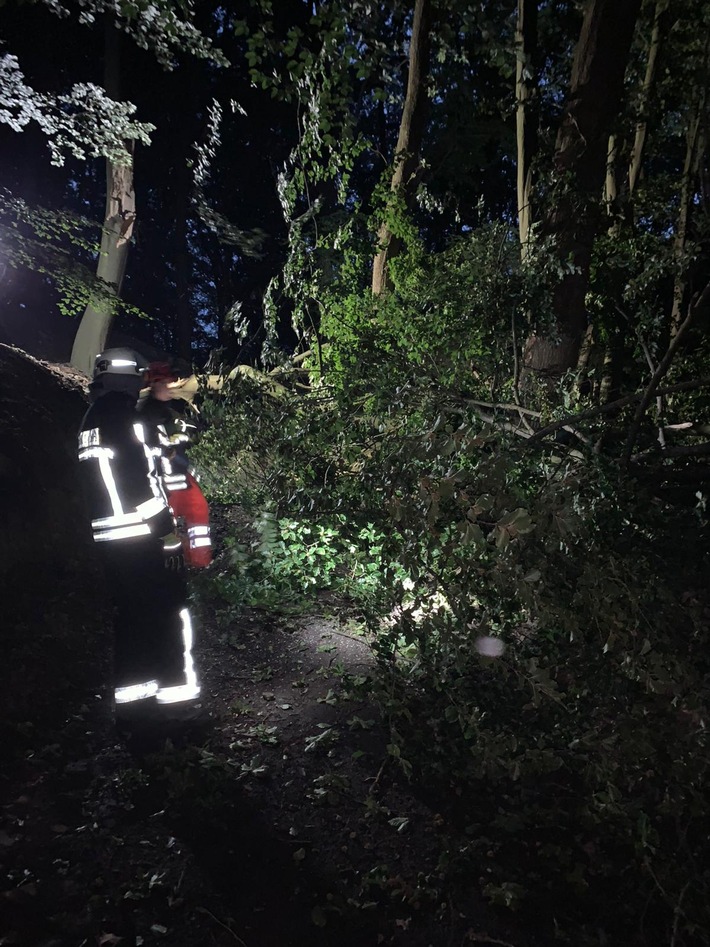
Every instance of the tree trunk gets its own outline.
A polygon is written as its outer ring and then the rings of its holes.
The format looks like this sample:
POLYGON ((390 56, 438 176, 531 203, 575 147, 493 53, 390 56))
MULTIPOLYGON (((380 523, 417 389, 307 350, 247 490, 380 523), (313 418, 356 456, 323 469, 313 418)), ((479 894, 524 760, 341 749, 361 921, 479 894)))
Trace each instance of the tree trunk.
POLYGON ((556 141, 555 164, 559 178, 566 178, 564 191, 543 222, 543 233, 555 236, 561 261, 574 267, 554 289, 552 303, 557 332, 530 335, 526 345, 525 369, 553 381, 576 366, 587 323, 585 304, 593 242, 599 226, 597 211, 605 177, 609 137, 622 95, 623 81, 640 0, 591 0, 586 10, 573 62, 569 96, 556 141))
MULTIPOLYGON (((405 207, 411 206, 415 193, 420 151, 424 133, 427 108, 426 76, 428 71, 430 42, 431 0, 416 0, 410 42, 408 79, 404 106, 394 158, 395 165, 391 185, 391 193, 402 201, 405 207)), ((401 251, 401 239, 392 233, 389 223, 386 219, 379 229, 377 242, 378 250, 373 263, 372 294, 379 295, 389 287, 388 264, 401 251)))
POLYGON ((671 318, 671 336, 675 337, 681 322, 681 313, 686 290, 686 278, 683 257, 685 251, 693 196, 701 160, 705 147, 703 126, 704 94, 696 105, 687 133, 687 144, 682 177, 678 220, 673 245, 673 253, 678 269, 674 284, 671 318))
POLYGON ((530 103, 535 90, 536 72, 534 62, 536 57, 537 39, 537 0, 518 0, 516 35, 517 56, 516 61, 516 128, 517 150, 517 192, 519 235, 521 247, 521 259, 525 260, 532 219, 531 210, 531 187, 532 183, 531 166, 537 147, 537 119, 531 112, 530 103))
POLYGON ((629 198, 632 198, 641 171, 643 154, 647 132, 648 118, 648 106, 655 77, 657 61, 661 43, 661 28, 662 18, 668 7, 669 0, 657 0, 654 16, 646 70, 642 89, 639 113, 639 120, 636 126, 635 138, 629 165, 628 180, 629 198))
MULTIPOLYGON (((110 325, 116 310, 116 301, 110 297, 119 297, 126 267, 130 240, 136 219, 133 180, 133 160, 134 142, 126 141, 126 161, 119 165, 106 160, 106 195, 105 216, 96 276, 105 286, 105 293, 93 298, 87 306, 76 334, 71 355, 71 365, 88 375, 92 375, 95 358, 104 348, 110 325)), ((105 70, 104 87, 110 98, 119 99, 120 69, 120 34, 111 20, 107 16, 105 40, 105 70)))
POLYGON ((618 196, 617 164, 618 158, 618 148, 616 135, 612 134, 608 140, 605 183, 604 190, 604 199, 608 214, 613 217, 616 211, 618 196))

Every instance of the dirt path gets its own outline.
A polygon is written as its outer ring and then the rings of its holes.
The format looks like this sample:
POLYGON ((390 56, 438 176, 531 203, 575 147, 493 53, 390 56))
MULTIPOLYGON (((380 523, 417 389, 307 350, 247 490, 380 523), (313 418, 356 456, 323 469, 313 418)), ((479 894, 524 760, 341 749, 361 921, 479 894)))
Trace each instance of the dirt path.
MULTIPOLYGON (((443 887, 437 863, 447 825, 414 794, 388 758, 387 731, 369 697, 370 648, 346 623, 326 612, 287 620, 248 609, 226 610, 205 593, 203 579, 195 582, 196 653, 209 722, 201 731, 159 732, 127 743, 117 737, 108 711, 109 611, 74 489, 74 435, 85 404, 77 379, 0 345, 0 514, 6 523, 0 567, 1 625, 0 734, 4 751, 0 781, 0 946, 49 947, 169 944, 173 947, 224 945, 264 947, 486 944, 511 944, 495 928, 478 900, 457 900, 443 887)), ((229 528, 230 510, 216 516, 219 534, 229 528)))

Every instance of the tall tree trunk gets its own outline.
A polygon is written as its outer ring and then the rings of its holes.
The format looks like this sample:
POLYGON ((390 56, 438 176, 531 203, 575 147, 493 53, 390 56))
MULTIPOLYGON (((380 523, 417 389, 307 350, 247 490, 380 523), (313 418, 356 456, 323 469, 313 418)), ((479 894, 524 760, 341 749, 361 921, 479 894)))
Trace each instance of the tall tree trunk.
POLYGON ((668 8, 669 0, 657 0, 655 8, 649 51, 642 91, 639 113, 639 121, 637 122, 634 143, 629 163, 628 182, 629 198, 632 198, 641 171, 644 148, 647 134, 648 118, 648 107, 655 78, 658 56, 660 50, 662 33, 661 29, 663 16, 668 8))
POLYGON ((537 49, 537 0, 518 0, 516 35, 516 128, 517 150, 517 193, 519 236, 521 247, 521 258, 525 260, 532 219, 531 209, 532 161, 537 149, 537 117, 531 113, 531 100, 535 90, 536 78, 535 62, 537 49))
POLYGON ((705 40, 700 84, 696 91, 688 121, 686 136, 686 151, 682 174, 678 217, 673 245, 673 252, 676 265, 676 276, 674 284, 671 317, 671 340, 675 339, 682 322, 682 310, 687 288, 687 276, 683 258, 685 253, 692 208, 700 176, 707 143, 706 132, 708 116, 708 86, 710 82, 710 33, 705 40))
MULTIPOLYGON (((431 0, 416 0, 415 5, 410 43, 408 80, 404 105, 394 159, 395 166, 391 184, 391 191, 406 207, 410 207, 415 193, 420 151, 424 132, 427 107, 426 77, 428 72, 430 44, 431 0)), ((379 295, 389 287, 388 264, 401 250, 401 239, 392 233, 389 223, 385 220, 378 233, 378 250, 373 263, 372 294, 379 295)))
POLYGON ((607 150, 606 171, 604 190, 604 199, 607 211, 610 215, 614 215, 617 204, 618 196, 618 179, 617 175, 618 147, 616 134, 609 135, 607 150))
MULTIPOLYGON (((130 241, 136 217, 133 181, 133 159, 134 143, 126 141, 126 161, 119 164, 106 160, 106 194, 105 215, 96 277, 105 285, 105 292, 90 301, 83 315, 75 338, 71 355, 71 365, 90 376, 93 371, 95 357, 104 348, 110 325, 116 310, 116 301, 110 297, 119 297, 125 272, 130 241)), ((118 99, 120 94, 120 45, 121 35, 108 15, 106 20, 104 86, 110 98, 118 99)))
POLYGON ((605 177, 609 137, 622 95, 624 75, 641 0, 592 0, 587 6, 573 62, 569 96, 556 141, 555 164, 559 176, 567 178, 565 191, 543 221, 543 232, 556 237, 560 259, 574 267, 555 287, 552 302, 557 332, 531 335, 526 343, 525 369, 551 381, 576 366, 587 323, 585 304, 593 242, 599 225, 596 212, 605 177))
POLYGON ((693 195, 702 157, 705 149, 704 121, 705 89, 697 102, 691 118, 686 138, 687 142, 681 185, 679 212, 673 246, 673 252, 678 270, 674 284, 671 318, 671 336, 675 337, 682 320, 682 307, 686 291, 687 280, 683 263, 683 257, 686 247, 693 195))

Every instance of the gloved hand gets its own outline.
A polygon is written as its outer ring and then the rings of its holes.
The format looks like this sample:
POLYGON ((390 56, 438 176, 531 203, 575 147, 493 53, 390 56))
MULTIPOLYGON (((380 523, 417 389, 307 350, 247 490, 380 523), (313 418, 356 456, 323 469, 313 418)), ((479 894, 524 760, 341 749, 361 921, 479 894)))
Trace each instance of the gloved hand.
POLYGON ((182 543, 180 538, 176 532, 173 532, 163 537, 162 537, 165 568, 177 572, 184 569, 184 559, 182 543))

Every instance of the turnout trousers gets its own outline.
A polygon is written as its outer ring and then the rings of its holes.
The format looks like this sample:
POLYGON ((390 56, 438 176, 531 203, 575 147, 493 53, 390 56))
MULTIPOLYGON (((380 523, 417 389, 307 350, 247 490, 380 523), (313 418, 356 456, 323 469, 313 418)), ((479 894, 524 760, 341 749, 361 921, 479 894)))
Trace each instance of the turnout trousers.
POLYGON ((116 704, 123 704, 154 696, 159 703, 171 703, 198 698, 199 691, 192 655, 193 631, 187 604, 187 588, 184 572, 167 570, 161 540, 152 538, 142 541, 107 543, 100 549, 114 606, 114 682, 116 704))

